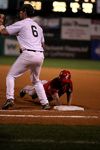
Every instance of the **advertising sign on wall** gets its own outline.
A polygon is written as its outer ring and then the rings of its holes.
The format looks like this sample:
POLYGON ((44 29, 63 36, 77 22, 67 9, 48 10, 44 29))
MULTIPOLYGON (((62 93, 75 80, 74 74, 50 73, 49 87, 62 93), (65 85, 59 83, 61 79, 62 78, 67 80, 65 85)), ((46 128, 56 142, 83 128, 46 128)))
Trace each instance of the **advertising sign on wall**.
POLYGON ((74 18, 62 18, 61 33, 61 39, 74 40, 86 40, 84 41, 90 40, 90 37, 91 33, 90 28, 91 20, 89 19, 84 19, 78 18, 80 19, 74 18))
POLYGON ((13 38, 9 39, 11 38, 8 39, 7 37, 4 41, 4 48, 5 52, 4 50, 5 55, 15 55, 13 56, 19 55, 19 47, 18 43, 16 39, 11 39, 13 38))

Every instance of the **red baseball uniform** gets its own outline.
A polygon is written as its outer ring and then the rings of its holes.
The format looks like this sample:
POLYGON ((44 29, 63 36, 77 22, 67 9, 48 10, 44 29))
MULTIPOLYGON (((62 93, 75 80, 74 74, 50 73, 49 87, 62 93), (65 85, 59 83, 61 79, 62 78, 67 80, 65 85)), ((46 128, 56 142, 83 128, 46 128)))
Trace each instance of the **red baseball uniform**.
POLYGON ((52 96, 56 91, 58 94, 60 98, 64 93, 68 94, 72 93, 73 89, 73 85, 71 79, 68 79, 67 82, 61 82, 63 81, 59 79, 61 78, 57 77, 53 79, 54 80, 49 81, 43 85, 48 99, 49 101, 54 99, 52 97, 52 96))
MULTIPOLYGON (((46 95, 49 101, 50 101, 54 100, 59 101, 59 97, 60 97, 65 93, 66 93, 67 99, 67 103, 68 105, 71 104, 71 94, 73 91, 73 85, 71 79, 71 73, 67 70, 62 70, 59 75, 60 76, 56 77, 53 79, 49 81, 46 81, 42 80, 42 83, 44 87, 46 95)), ((32 98, 33 99, 37 98, 37 94, 35 90, 34 86, 27 86, 25 87, 21 90, 20 95, 22 98, 27 92, 32 98)))

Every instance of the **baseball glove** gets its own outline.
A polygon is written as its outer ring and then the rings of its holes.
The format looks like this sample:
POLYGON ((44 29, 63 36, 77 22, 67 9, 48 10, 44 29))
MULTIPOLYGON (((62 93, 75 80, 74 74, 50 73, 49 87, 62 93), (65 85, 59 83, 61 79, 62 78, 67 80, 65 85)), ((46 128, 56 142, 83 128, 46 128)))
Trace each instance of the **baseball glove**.
POLYGON ((0 14, 0 25, 3 25, 5 21, 5 15, 4 14, 0 14))

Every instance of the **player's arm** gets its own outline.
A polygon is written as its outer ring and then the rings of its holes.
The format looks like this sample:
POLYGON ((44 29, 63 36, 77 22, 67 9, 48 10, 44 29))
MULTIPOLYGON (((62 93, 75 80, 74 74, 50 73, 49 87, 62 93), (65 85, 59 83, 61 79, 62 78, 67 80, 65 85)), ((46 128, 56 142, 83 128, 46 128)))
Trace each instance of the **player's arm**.
POLYGON ((67 105, 71 105, 72 99, 72 93, 73 92, 67 91, 66 95, 67 93, 67 105))
POLYGON ((52 94, 53 101, 54 99, 56 103, 56 105, 61 105, 60 99, 58 93, 59 92, 55 92, 54 94, 52 94))
POLYGON ((70 81, 67 85, 67 92, 66 90, 67 98, 67 105, 71 105, 72 99, 72 97, 73 87, 71 79, 70 81))
POLYGON ((0 28, 0 34, 5 35, 9 35, 8 31, 6 30, 5 26, 1 25, 0 28))
POLYGON ((44 50, 45 48, 45 41, 43 31, 42 29, 41 36, 41 44, 43 48, 44 50))

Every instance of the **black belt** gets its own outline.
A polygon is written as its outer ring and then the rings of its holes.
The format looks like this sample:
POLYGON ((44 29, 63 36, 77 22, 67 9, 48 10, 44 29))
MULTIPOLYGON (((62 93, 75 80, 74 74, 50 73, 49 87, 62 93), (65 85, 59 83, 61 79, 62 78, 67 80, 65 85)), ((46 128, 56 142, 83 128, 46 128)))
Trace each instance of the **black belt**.
POLYGON ((38 51, 29 49, 25 49, 28 51, 37 52, 44 52, 42 51, 38 51))

